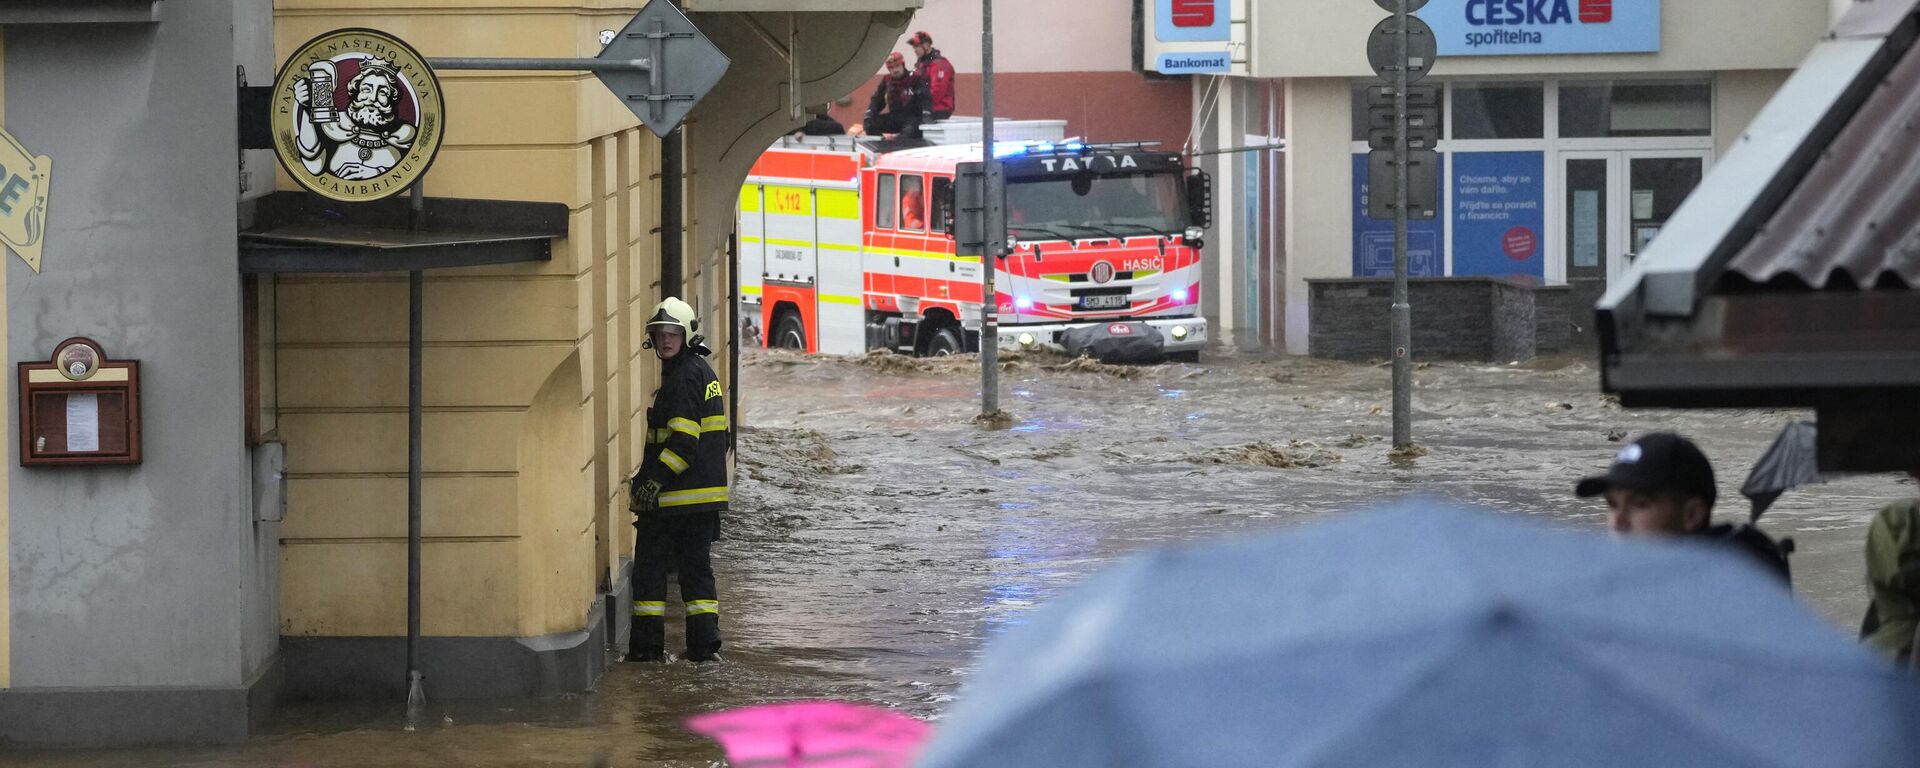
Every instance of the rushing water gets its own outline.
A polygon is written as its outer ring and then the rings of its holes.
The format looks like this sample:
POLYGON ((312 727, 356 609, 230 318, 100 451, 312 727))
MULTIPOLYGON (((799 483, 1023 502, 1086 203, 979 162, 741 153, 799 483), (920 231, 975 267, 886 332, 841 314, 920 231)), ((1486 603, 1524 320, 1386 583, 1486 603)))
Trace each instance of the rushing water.
MULTIPOLYGON (((893 356, 851 360, 771 354, 751 355, 745 364, 738 501, 716 548, 728 643, 722 664, 615 665, 592 694, 556 700, 430 703, 433 719, 416 732, 401 732, 399 703, 286 706, 249 744, 221 748, 0 752, 0 764, 122 766, 722 765, 717 747, 679 726, 687 714, 769 701, 821 697, 876 703, 939 719, 984 644, 1031 609, 1121 555, 1140 548, 1283 526, 1411 495, 1429 495, 1593 528, 1603 523, 1602 505, 1570 495, 1574 478, 1602 470, 1625 436, 1664 427, 1694 436, 1716 463, 1723 495, 1719 518, 1745 517, 1738 481, 1794 411, 1625 411, 1598 393, 1596 373, 1578 361, 1511 366, 1435 365, 1417 370, 1415 437, 1429 452, 1413 459, 1390 459, 1388 369, 1293 358, 1212 358, 1205 365, 1118 369, 1013 355, 1002 377, 1003 401, 1014 421, 1004 430, 974 424, 979 376, 973 360, 914 361, 893 356)), ((1769 531, 1796 539, 1796 590, 1843 632, 1865 606, 1860 549, 1866 524, 1878 503, 1915 492, 1910 482, 1870 475, 1788 493, 1765 519, 1769 531)))

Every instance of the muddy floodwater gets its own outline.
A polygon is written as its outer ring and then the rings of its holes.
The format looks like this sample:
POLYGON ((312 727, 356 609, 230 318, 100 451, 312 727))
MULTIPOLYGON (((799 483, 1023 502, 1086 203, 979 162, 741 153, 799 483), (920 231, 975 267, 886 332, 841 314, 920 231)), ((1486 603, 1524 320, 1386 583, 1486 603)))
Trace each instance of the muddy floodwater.
MULTIPOLYGON (((1419 494, 1596 529, 1604 523, 1602 505, 1570 495, 1574 478, 1602 470, 1627 436, 1663 427, 1695 436, 1715 463, 1721 486, 1720 520, 1745 516, 1738 482, 1794 411, 1626 411, 1599 393, 1597 373, 1584 361, 1544 361, 1520 365, 1433 364, 1416 370, 1415 433, 1425 455, 1390 457, 1389 371, 1383 367, 1281 357, 1211 356, 1200 365, 1116 368, 1052 357, 1012 356, 1001 379, 1005 424, 977 425, 979 373, 974 359, 915 360, 894 356, 842 359, 759 353, 743 362, 739 481, 717 550, 727 644, 721 664, 615 665, 593 693, 562 700, 430 703, 433 718, 414 733, 399 730, 400 703, 288 705, 247 745, 202 749, 0 752, 0 764, 63 766, 321 766, 724 765, 717 747, 679 726, 687 714, 769 701, 826 698, 871 702, 936 720, 948 708, 984 643, 1050 598, 1118 557, 1141 548, 1274 529, 1419 494)), ((1770 533, 1794 538, 1796 592, 1849 637, 1865 604, 1861 550, 1866 525, 1878 505, 1916 490, 1893 476, 1860 476, 1786 494, 1764 520, 1770 533)))

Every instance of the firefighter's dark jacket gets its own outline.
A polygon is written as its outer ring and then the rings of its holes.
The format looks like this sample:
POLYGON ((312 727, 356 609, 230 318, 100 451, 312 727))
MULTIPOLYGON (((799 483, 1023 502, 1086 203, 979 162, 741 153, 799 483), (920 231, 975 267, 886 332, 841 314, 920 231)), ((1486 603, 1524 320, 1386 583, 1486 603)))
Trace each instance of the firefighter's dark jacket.
POLYGON ((678 515, 725 510, 729 500, 726 454, 729 446, 729 425, 722 386, 707 361, 690 344, 673 358, 663 362, 662 383, 647 414, 646 448, 635 481, 660 480, 659 515, 678 515))

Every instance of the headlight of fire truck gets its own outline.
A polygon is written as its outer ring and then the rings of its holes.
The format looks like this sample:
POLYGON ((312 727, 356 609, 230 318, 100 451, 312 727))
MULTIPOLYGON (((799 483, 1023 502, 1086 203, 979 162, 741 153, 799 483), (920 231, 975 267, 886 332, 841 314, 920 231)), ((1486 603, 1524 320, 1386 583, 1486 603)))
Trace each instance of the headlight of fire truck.
POLYGON ((1170 331, 1170 335, 1176 340, 1184 340, 1188 335, 1188 330, 1186 326, 1182 325, 1175 325, 1170 331))
POLYGON ((1037 342, 1033 334, 1024 332, 1018 335, 1017 340, 1021 347, 1031 347, 1037 342))

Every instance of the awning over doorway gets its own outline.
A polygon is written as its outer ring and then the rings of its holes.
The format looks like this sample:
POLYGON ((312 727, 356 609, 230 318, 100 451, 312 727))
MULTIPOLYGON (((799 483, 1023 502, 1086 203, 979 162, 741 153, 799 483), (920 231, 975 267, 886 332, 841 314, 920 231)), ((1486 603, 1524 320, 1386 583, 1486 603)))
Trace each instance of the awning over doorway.
POLYGON ((428 197, 416 218, 405 195, 373 203, 344 204, 303 192, 276 192, 256 201, 252 223, 239 231, 241 273, 327 272, 394 272, 549 260, 552 238, 566 236, 569 212, 565 204, 428 197))

